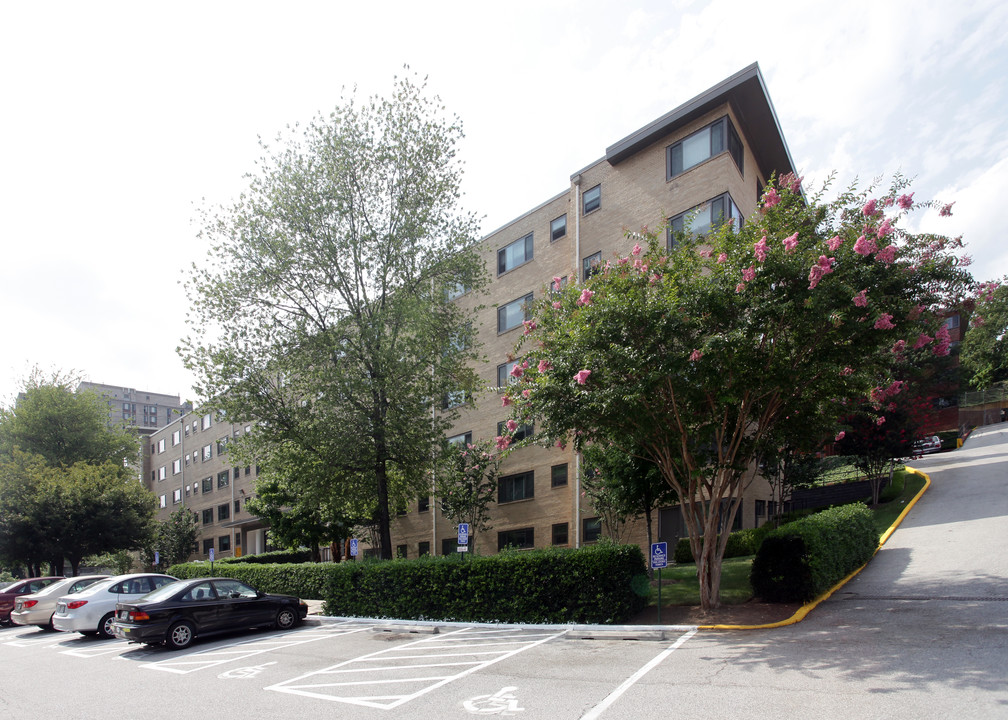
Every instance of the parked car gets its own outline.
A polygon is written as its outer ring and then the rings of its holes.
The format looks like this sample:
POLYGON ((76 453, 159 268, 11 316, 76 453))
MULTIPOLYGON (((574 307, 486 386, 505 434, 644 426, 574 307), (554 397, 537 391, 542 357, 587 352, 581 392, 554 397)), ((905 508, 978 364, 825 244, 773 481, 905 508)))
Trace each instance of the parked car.
POLYGON ((112 636, 112 623, 117 602, 133 600, 161 587, 176 581, 174 577, 161 574, 138 573, 116 576, 96 583, 77 593, 62 596, 58 599, 56 610, 53 616, 53 627, 57 630, 68 632, 75 631, 85 635, 97 635, 108 638, 112 636))
POLYGON ((115 636, 129 641, 150 644, 165 644, 174 649, 181 649, 190 645, 196 637, 231 631, 273 626, 282 630, 293 628, 307 615, 307 604, 293 596, 266 594, 240 581, 228 578, 196 578, 163 587, 136 601, 119 603, 113 629, 115 636))
POLYGON ((914 443, 914 449, 919 454, 925 454, 940 451, 942 446, 941 439, 936 435, 932 435, 919 440, 914 443))
POLYGON ((6 624, 11 622, 11 614, 15 604, 15 599, 19 596, 38 592, 58 580, 62 580, 63 576, 49 576, 25 579, 11 583, 0 591, 0 624, 6 624))
POLYGON ((12 623, 20 625, 34 625, 47 629, 52 629, 52 619, 59 598, 63 595, 76 593, 101 580, 108 579, 108 574, 78 576, 57 581, 35 593, 16 597, 14 608, 10 615, 12 623))

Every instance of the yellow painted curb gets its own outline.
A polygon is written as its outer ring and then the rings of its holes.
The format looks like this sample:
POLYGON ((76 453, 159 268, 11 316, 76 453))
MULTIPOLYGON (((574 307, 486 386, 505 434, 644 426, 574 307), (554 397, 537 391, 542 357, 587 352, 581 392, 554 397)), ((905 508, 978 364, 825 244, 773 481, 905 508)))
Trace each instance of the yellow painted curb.
MULTIPOLYGON (((711 630, 741 630, 772 629, 798 623, 804 619, 812 609, 831 596, 866 567, 867 563, 853 571, 820 597, 802 606, 789 618, 778 622, 758 625, 697 625, 698 629, 711 630)), ((925 479, 925 484, 917 494, 911 500, 889 528, 881 536, 878 547, 873 554, 877 553, 902 522, 909 512, 931 485, 931 479, 927 474, 906 465, 905 472, 918 475, 925 479)))

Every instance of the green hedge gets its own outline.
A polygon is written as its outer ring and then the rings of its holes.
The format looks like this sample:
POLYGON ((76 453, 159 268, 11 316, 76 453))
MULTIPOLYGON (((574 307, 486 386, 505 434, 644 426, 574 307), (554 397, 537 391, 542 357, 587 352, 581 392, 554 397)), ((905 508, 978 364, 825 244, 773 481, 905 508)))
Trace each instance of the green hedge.
MULTIPOLYGON (((214 566, 214 574, 240 579, 263 591, 324 599, 327 615, 474 622, 582 623, 624 623, 645 606, 648 589, 645 560, 638 546, 601 543, 580 550, 552 549, 525 551, 506 551, 493 556, 464 558, 429 557, 381 562, 256 565, 231 562, 214 566)), ((175 565, 168 571, 179 578, 211 575, 208 562, 175 565)))
POLYGON ((878 534, 868 508, 859 503, 831 508, 780 527, 769 533, 763 541, 753 561, 750 578, 754 593, 764 600, 772 602, 807 602, 819 596, 870 559, 878 546, 878 534))
POLYGON ((306 563, 311 561, 311 550, 280 550, 238 557, 232 557, 222 558, 216 561, 223 563, 245 563, 262 564, 285 563, 306 563))
MULTIPOLYGON (((755 529, 744 529, 730 532, 724 556, 725 559, 753 555, 757 552, 759 545, 770 529, 759 528, 755 529)), ((690 544, 689 538, 681 538, 676 545, 674 553, 674 561, 678 564, 687 564, 695 562, 690 544)))

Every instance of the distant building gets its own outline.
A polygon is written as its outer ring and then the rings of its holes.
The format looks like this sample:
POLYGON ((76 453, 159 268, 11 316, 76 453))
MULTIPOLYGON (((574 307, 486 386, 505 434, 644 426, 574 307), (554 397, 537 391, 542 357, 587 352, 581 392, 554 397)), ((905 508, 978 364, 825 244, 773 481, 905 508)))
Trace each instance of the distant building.
POLYGON ((136 428, 141 435, 149 435, 158 429, 178 420, 180 416, 192 410, 192 403, 182 402, 179 395, 170 395, 132 388, 89 382, 81 382, 76 391, 89 390, 96 392, 107 400, 109 411, 109 424, 136 428))

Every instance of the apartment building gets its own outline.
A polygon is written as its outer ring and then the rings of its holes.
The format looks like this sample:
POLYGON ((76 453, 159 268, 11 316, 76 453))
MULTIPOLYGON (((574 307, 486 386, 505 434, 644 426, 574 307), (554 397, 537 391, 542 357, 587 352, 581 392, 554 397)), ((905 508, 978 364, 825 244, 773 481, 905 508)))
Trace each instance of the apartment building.
POLYGON ((192 410, 192 403, 182 402, 179 395, 170 395, 132 388, 89 382, 81 382, 76 391, 88 390, 96 392, 108 402, 109 425, 123 425, 136 429, 141 436, 149 435, 158 429, 178 420, 180 416, 192 410))
MULTIPOLYGON (((754 212, 768 177, 795 171, 759 68, 755 63, 607 148, 603 157, 572 174, 568 188, 484 238, 482 253, 491 274, 489 297, 461 297, 455 301, 483 307, 478 316, 482 347, 488 361, 477 370, 488 388, 481 396, 468 399, 450 439, 457 442, 498 436, 509 413, 498 400, 514 361, 508 358, 521 334, 525 303, 542 296, 554 275, 575 283, 584 281, 599 266, 618 255, 627 256, 633 244, 624 231, 669 224, 701 232, 726 216, 741 222, 754 212)), ((492 510, 492 530, 475 539, 477 551, 486 555, 504 547, 579 546, 599 538, 603 524, 579 492, 579 456, 571 450, 529 446, 512 451, 502 467, 497 503, 492 510)), ((397 555, 448 554, 457 552, 456 528, 438 512, 435 498, 426 496, 394 521, 392 533, 397 555)), ((774 499, 767 485, 749 487, 737 525, 750 528, 761 523, 774 499)), ((658 536, 669 541, 685 534, 677 507, 659 513, 658 536)), ((632 541, 645 543, 645 527, 641 521, 630 535, 632 541)))
POLYGON ((207 559, 212 548, 216 558, 260 553, 266 550, 266 524, 248 513, 245 503, 254 493, 257 467, 234 465, 229 458, 228 447, 233 439, 250 430, 250 426, 231 423, 210 412, 189 412, 157 430, 144 440, 143 484, 159 499, 157 520, 164 522, 180 506, 196 513, 199 523, 199 536, 193 548, 194 559, 207 559))

